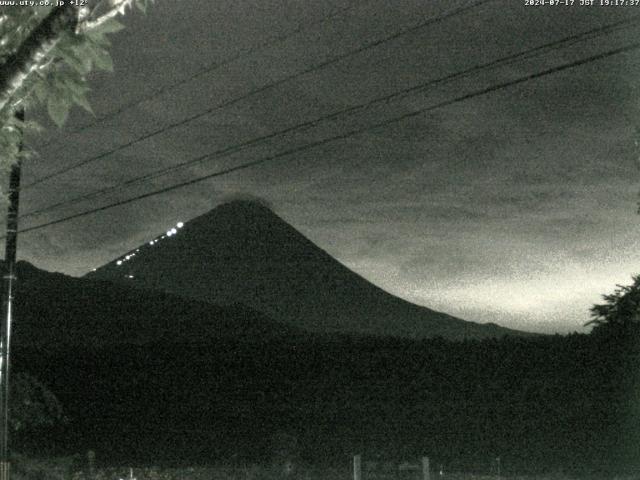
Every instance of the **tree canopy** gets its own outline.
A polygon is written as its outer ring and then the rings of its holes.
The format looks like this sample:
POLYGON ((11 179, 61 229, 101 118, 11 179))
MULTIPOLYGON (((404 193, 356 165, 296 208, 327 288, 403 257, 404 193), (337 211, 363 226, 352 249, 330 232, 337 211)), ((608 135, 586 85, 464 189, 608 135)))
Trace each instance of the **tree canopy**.
POLYGON ((13 431, 31 430, 43 427, 53 426, 63 421, 62 406, 56 396, 42 383, 34 377, 22 372, 15 375, 11 384, 11 391, 13 399, 10 420, 10 425, 13 431))
POLYGON ((23 133, 27 130, 38 130, 38 125, 31 121, 22 122, 15 114, 20 109, 44 106, 52 120, 59 126, 63 125, 72 106, 77 105, 91 112, 91 108, 87 99, 87 76, 94 68, 111 71, 113 67, 108 50, 110 44, 107 36, 124 28, 115 18, 134 7, 144 12, 151 0, 101 0, 90 6, 77 6, 70 2, 57 6, 10 6, 0 7, 0 170, 5 170, 18 159, 29 155, 28 151, 21 152, 20 144, 23 133))
POLYGON ((633 277, 633 283, 628 286, 624 286, 618 285, 616 290, 611 294, 603 295, 604 303, 594 305, 591 309, 592 320, 585 325, 593 325, 593 333, 604 332, 630 333, 638 330, 640 326, 640 275, 633 277))

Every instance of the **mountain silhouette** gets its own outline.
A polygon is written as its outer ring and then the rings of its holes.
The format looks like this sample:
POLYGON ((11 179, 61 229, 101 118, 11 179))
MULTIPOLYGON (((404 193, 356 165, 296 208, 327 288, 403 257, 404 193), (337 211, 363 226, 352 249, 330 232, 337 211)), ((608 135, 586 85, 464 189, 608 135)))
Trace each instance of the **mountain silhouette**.
POLYGON ((276 338, 299 338, 307 333, 297 330, 292 326, 273 321, 263 314, 243 305, 219 306, 180 297, 163 292, 133 290, 127 286, 100 281, 93 281, 40 270, 26 262, 19 262, 17 266, 18 283, 16 290, 13 337, 18 346, 34 346, 57 348, 71 345, 87 347, 97 347, 115 345, 143 345, 151 343, 173 344, 178 343, 198 343, 226 339, 257 341, 276 338))
POLYGON ((141 288, 163 291, 175 295, 219 305, 242 304, 264 313, 269 317, 312 332, 358 334, 412 338, 442 337, 452 339, 497 337, 506 334, 522 335, 526 333, 500 327, 494 324, 480 324, 467 321, 408 302, 386 292, 347 268, 309 240, 264 205, 256 201, 238 200, 220 205, 207 213, 175 228, 86 275, 86 278, 111 281, 141 288))

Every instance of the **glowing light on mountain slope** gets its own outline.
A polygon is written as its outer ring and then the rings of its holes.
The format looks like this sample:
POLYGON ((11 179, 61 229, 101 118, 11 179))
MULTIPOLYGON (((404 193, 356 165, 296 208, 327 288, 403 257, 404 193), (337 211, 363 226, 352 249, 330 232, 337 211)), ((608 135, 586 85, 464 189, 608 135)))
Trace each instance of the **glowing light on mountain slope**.
MULTIPOLYGON (((170 237, 177 234, 179 229, 184 226, 184 222, 178 222, 175 227, 171 228, 166 231, 165 235, 158 237, 153 239, 148 242, 149 246, 153 246, 159 242, 166 237, 170 237)), ((128 254, 122 259, 116 262, 118 266, 131 259, 138 253, 141 251, 138 247, 136 250, 128 254)), ((133 276, 126 275, 126 278, 133 278, 133 276)))

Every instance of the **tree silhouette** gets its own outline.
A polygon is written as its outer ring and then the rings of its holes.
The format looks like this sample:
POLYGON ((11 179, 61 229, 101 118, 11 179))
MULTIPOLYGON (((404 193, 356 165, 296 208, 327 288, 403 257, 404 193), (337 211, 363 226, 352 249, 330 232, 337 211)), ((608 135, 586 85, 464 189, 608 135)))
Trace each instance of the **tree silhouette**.
POLYGON ((628 334, 640 331, 640 275, 633 277, 633 283, 628 286, 617 285, 618 288, 611 294, 603 296, 605 303, 594 305, 591 309, 592 319, 584 325, 593 325, 592 333, 613 333, 628 334))
POLYGON ((30 430, 46 427, 50 427, 64 421, 61 404, 54 394, 42 383, 34 377, 25 373, 18 373, 12 378, 11 389, 13 399, 10 420, 10 425, 13 431, 30 430))

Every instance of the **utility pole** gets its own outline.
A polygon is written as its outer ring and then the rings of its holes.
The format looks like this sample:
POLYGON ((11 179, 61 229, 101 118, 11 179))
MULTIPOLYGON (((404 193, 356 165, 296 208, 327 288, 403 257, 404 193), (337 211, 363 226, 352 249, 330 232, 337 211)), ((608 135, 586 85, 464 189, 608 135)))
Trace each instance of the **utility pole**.
MULTIPOLYGON (((19 197, 21 166, 21 161, 19 157, 11 166, 9 186, 6 239, 5 241, 4 284, 3 316, 0 331, 0 480, 9 480, 9 452, 8 448, 9 432, 9 378, 10 344, 13 301, 16 277, 15 270, 17 241, 19 197)), ((15 113, 17 120, 24 121, 24 109, 20 109, 15 113)), ((22 149, 22 139, 19 147, 22 149)))

